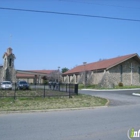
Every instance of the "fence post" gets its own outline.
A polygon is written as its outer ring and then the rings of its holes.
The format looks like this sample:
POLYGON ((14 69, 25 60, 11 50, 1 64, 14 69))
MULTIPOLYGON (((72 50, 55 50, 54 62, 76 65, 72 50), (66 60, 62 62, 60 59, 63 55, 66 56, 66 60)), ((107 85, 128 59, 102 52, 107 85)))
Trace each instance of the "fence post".
POLYGON ((44 84, 44 99, 45 97, 45 82, 44 84))
POLYGON ((70 97, 70 83, 69 85, 69 99, 70 97))
POLYGON ((14 94, 14 101, 16 98, 16 83, 15 81, 15 85, 14 94))
POLYGON ((66 93, 67 91, 67 83, 66 85, 66 93))
POLYGON ((58 85, 58 86, 60 92, 60 82, 58 85))
POLYGON ((35 91, 36 89, 36 83, 34 83, 35 85, 35 91))
POLYGON ((74 91, 77 96, 78 94, 78 84, 75 84, 74 89, 76 91, 74 91))
POLYGON ((70 83, 69 86, 69 98, 71 98, 70 91, 70 83))

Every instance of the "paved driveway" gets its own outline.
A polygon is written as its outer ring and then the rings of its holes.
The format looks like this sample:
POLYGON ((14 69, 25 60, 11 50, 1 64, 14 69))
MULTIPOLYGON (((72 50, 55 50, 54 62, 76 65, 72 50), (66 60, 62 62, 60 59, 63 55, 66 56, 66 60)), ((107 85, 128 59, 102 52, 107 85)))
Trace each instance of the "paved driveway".
POLYGON ((79 93, 87 94, 89 95, 101 97, 106 98, 110 100, 109 106, 116 106, 125 105, 140 104, 140 96, 135 96, 131 94, 134 93, 140 93, 140 89, 132 89, 130 90, 103 90, 105 91, 97 90, 79 90, 79 93))

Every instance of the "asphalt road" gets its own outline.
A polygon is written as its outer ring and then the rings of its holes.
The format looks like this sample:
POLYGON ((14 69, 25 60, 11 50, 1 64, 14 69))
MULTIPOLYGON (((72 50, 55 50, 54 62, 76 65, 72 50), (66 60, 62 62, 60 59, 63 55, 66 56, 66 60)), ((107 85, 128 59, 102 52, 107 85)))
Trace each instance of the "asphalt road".
POLYGON ((139 97, 137 96, 132 95, 132 93, 140 93, 140 89, 136 90, 137 89, 133 90, 132 89, 130 90, 114 90, 102 91, 98 91, 94 90, 96 91, 83 90, 79 90, 79 93, 89 94, 89 95, 101 97, 106 98, 110 100, 109 106, 114 106, 129 105, 140 104, 140 95, 139 97))
MULTIPOLYGON (((110 98, 112 102, 111 102, 109 107, 105 107, 92 109, 83 110, 65 111, 50 112, 38 113, 32 113, 10 114, 0 114, 0 139, 3 140, 128 140, 127 131, 132 128, 136 130, 140 130, 140 97, 136 97, 131 95, 131 91, 118 91, 120 92, 112 91, 107 92, 93 91, 79 91, 79 92, 93 95, 94 96, 106 97, 110 98)), ((135 137, 134 139, 138 140, 135 137)))

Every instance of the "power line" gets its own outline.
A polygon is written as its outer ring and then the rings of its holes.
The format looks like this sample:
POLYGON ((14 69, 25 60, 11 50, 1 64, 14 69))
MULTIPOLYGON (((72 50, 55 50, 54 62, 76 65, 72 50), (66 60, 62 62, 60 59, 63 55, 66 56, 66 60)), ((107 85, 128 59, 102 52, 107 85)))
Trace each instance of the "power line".
POLYGON ((8 8, 0 7, 0 10, 5 10, 16 11, 31 12, 41 13, 50 14, 64 15, 73 16, 85 17, 96 18, 108 19, 117 20, 127 21, 140 22, 140 20, 138 19, 129 19, 125 18, 113 17, 102 16, 92 15, 81 14, 69 13, 60 12, 46 11, 35 10, 23 9, 12 8, 8 8))

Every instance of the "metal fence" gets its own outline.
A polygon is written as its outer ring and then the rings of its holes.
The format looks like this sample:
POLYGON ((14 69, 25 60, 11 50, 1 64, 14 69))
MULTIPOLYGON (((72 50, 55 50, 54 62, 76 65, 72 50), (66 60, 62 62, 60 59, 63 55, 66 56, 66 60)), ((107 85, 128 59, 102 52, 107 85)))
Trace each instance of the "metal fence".
POLYGON ((44 84, 40 85, 42 84, 31 84, 28 90, 22 89, 24 90, 18 90, 15 83, 14 85, 13 83, 12 90, 4 90, 0 89, 0 97, 13 97, 15 99, 18 97, 45 97, 43 98, 48 97, 53 97, 68 96, 69 98, 73 95, 78 95, 78 84, 47 84, 49 85, 44 84))

